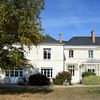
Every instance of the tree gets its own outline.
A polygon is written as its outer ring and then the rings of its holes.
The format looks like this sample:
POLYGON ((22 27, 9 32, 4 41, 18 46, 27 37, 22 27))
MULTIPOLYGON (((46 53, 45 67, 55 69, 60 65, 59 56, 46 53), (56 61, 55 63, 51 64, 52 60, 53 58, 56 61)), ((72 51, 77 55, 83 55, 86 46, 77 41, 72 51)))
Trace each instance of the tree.
POLYGON ((23 51, 24 53, 23 45, 27 45, 28 47, 32 45, 33 44, 37 45, 41 40, 42 38, 41 32, 42 32, 41 24, 39 15, 41 11, 42 10, 44 5, 44 1, 42 0, 1 0, 0 3, 0 67, 5 69, 12 67, 17 67, 25 62, 27 62, 24 56, 23 51), (19 46, 19 48, 14 46, 14 44, 18 44, 19 46))

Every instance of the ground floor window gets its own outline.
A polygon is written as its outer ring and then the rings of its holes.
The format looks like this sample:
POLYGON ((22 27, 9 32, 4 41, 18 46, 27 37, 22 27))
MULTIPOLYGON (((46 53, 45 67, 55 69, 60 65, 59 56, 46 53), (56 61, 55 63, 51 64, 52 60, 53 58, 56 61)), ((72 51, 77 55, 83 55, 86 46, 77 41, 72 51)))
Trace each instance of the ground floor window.
POLYGON ((75 66, 73 65, 68 65, 68 70, 71 74, 73 77, 75 74, 75 66))
POLYGON ((95 72, 95 69, 88 69, 88 72, 95 72))
POLYGON ((47 76, 45 77, 52 78, 53 70, 52 68, 41 68, 41 72, 44 76, 45 75, 47 76))
POLYGON ((87 65, 87 71, 90 72, 95 72, 95 65, 87 65))
POLYGON ((5 73, 6 77, 23 77, 23 70, 21 69, 17 70, 19 69, 14 69, 16 70, 6 70, 5 73))

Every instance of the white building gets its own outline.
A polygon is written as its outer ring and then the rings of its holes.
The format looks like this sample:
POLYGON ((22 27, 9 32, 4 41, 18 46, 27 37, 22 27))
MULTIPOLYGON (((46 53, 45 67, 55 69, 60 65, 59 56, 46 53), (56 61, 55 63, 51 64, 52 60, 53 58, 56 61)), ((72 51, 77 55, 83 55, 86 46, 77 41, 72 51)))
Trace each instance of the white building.
POLYGON ((40 73, 44 74, 49 78, 53 78, 58 74, 56 73, 60 72, 64 70, 64 44, 61 43, 51 37, 49 37, 45 38, 38 46, 32 46, 30 51, 25 50, 28 52, 25 54, 25 55, 27 59, 29 59, 31 64, 36 68, 38 68, 40 73))
POLYGON ((46 75, 46 76, 51 79, 56 77, 55 76, 59 73, 57 72, 68 71, 72 74, 72 83, 79 83, 81 79, 82 72, 89 71, 95 72, 96 74, 96 75, 100 76, 100 37, 95 37, 95 35, 93 31, 92 31, 90 37, 74 37, 68 41, 62 41, 62 35, 60 32, 60 40, 58 41, 52 38, 53 37, 48 37, 41 41, 41 43, 37 46, 31 46, 30 52, 26 46, 25 50, 27 51, 25 54, 26 58, 29 59, 29 63, 31 63, 33 67, 29 69, 21 69, 19 70, 17 69, 13 71, 9 74, 6 73, 8 72, 1 73, 1 82, 5 82, 6 81, 4 80, 9 78, 9 82, 12 83, 17 83, 19 78, 24 77, 28 78, 31 75, 39 72, 46 75))
POLYGON ((56 76, 58 72, 62 72, 64 69, 64 44, 59 42, 51 37, 47 36, 49 37, 46 37, 46 38, 42 40, 40 44, 38 44, 38 46, 33 45, 30 47, 30 51, 27 47, 24 47, 26 51, 25 54, 26 58, 30 61, 29 62, 32 66, 32 67, 21 69, 17 69, 13 70, 10 72, 8 71, 4 72, 0 71, 2 72, 0 76, 2 77, 0 79, 3 84, 3 82, 10 83, 8 82, 13 83, 17 83, 19 79, 23 78, 24 76, 27 80, 28 79, 30 75, 37 73, 41 73, 46 75, 47 77, 51 79, 55 77, 56 76))
POLYGON ((63 70, 70 71, 72 74, 72 83, 79 83, 81 79, 82 72, 88 71, 88 72, 90 71, 96 73, 97 76, 100 76, 100 37, 95 37, 94 30, 93 32, 92 30, 91 35, 90 37, 74 37, 65 43, 64 48, 64 52, 66 60, 65 63, 65 69, 63 70))

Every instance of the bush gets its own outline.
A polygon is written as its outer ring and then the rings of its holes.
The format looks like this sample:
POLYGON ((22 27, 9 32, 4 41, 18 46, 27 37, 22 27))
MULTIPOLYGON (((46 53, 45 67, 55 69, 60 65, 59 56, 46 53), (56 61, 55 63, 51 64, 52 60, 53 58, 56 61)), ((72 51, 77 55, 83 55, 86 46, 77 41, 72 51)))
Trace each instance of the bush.
POLYGON ((93 75, 85 77, 84 77, 82 81, 82 84, 85 85, 100 85, 100 76, 91 76, 93 75))
POLYGON ((67 80, 68 83, 71 84, 71 74, 68 72, 65 71, 63 72, 58 73, 58 74, 54 80, 53 78, 53 83, 57 85, 62 85, 65 80, 67 80))
POLYGON ((33 74, 35 75, 31 75, 29 78, 29 80, 28 84, 34 86, 39 86, 50 85, 50 81, 45 75, 39 74, 33 74))
POLYGON ((24 86, 27 85, 27 81, 25 77, 21 78, 18 78, 18 83, 16 84, 24 86))
POLYGON ((97 75, 93 72, 83 72, 82 74, 82 78, 92 75, 93 76, 97 75))

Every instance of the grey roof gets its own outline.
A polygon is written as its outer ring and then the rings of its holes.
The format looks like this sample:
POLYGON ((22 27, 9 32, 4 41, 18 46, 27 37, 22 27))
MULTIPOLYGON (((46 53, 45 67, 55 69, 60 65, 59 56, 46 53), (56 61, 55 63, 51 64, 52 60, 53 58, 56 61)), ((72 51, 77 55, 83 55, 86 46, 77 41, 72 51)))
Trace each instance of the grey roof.
POLYGON ((58 44, 60 42, 55 39, 49 36, 45 37, 41 42, 42 43, 48 43, 53 44, 51 43, 55 44, 58 44))
POLYGON ((96 46, 100 45, 100 37, 95 37, 95 43, 93 43, 91 37, 74 37, 68 41, 67 42, 65 45, 77 45, 75 46, 80 45, 98 45, 96 46))
POLYGON ((62 41, 62 43, 67 44, 67 41, 62 41))

